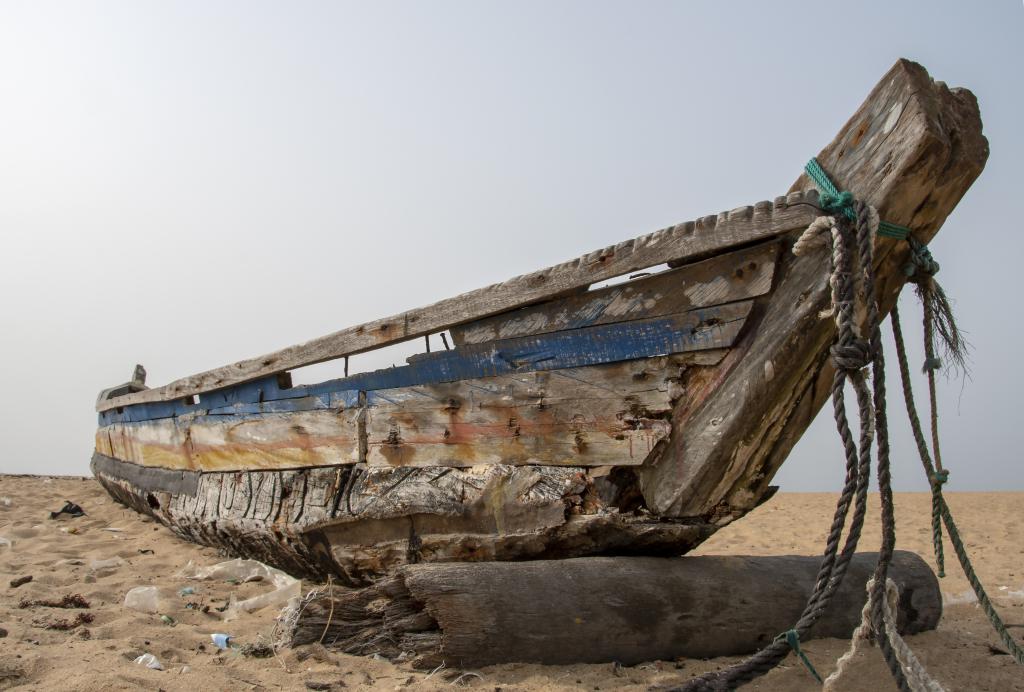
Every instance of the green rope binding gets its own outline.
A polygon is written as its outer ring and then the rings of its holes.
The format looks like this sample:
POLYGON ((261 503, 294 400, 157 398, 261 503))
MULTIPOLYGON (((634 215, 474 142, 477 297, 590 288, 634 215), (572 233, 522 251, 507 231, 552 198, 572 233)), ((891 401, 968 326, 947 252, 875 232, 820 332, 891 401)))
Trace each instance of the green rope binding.
POLYGON ((800 643, 799 634, 796 629, 791 629, 786 632, 779 635, 776 640, 784 639, 818 683, 823 684, 822 678, 801 648, 800 643))
MULTIPOLYGON (((843 213, 850 221, 855 220, 855 215, 851 207, 853 198, 851 193, 839 191, 816 159, 812 157, 805 167, 805 172, 815 183, 819 189, 822 209, 831 213, 843 213)), ((900 240, 907 239, 910 233, 909 228, 885 221, 880 221, 876 235, 900 240)))

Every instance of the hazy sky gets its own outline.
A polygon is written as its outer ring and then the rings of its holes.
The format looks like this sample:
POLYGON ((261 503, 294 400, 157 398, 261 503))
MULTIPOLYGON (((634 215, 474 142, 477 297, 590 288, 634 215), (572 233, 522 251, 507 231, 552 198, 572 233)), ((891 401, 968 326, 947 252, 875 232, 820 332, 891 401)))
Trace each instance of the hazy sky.
MULTIPOLYGON (((0 2, 0 372, 8 393, 1 401, 0 472, 87 473, 96 422, 93 406, 98 389, 127 380, 136 361, 146 365, 151 386, 502 280, 657 228, 782 194, 900 55, 919 61, 937 78, 977 94, 992 152, 987 168, 932 245, 973 347, 973 379, 942 384, 946 459, 953 489, 1024 489, 1018 433, 1023 425, 1020 309, 1023 85, 1024 8, 1019 0, 977 3, 463 2, 4 2, 0 2)), ((843 474, 840 450, 829 417, 818 419, 776 478, 785 490, 832 490, 843 474)), ((896 489, 924 489, 899 399, 893 398, 896 489)), ((353 357, 353 371, 402 359, 402 354, 353 357)), ((917 344, 916 301, 908 289, 902 304, 917 344)), ((298 377, 308 382, 338 373, 334 365, 298 377)))

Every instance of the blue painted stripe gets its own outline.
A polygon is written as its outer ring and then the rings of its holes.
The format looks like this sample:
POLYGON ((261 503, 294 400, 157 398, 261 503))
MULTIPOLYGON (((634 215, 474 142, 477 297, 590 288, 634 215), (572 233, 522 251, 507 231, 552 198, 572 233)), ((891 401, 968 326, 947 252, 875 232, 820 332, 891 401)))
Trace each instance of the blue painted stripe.
POLYGON ((732 340, 723 329, 726 324, 744 320, 749 309, 749 302, 694 310, 681 314, 501 340, 412 356, 408 365, 359 374, 318 384, 281 389, 274 376, 203 394, 198 404, 187 404, 182 401, 140 404, 99 413, 100 426, 116 422, 142 421, 191 414, 222 415, 243 415, 357 406, 359 392, 455 381, 522 372, 568 368, 644 358, 658 355, 729 346, 732 340), (717 322, 717 326, 705 326, 717 322))

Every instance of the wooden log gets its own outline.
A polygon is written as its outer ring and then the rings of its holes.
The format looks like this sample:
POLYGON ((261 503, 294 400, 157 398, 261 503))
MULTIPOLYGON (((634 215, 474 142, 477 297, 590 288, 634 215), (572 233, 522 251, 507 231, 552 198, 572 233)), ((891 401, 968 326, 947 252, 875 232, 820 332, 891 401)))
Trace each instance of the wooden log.
MULTIPOLYGON (((793 258, 788 251, 781 254, 778 274, 782 277, 754 322, 730 352, 719 384, 698 409, 681 400, 672 419, 674 428, 668 447, 655 464, 640 468, 642 491, 652 511, 666 516, 710 518, 724 524, 755 506, 785 458, 827 399, 833 372, 827 348, 835 336, 834 320, 821 314, 829 306, 829 260, 824 251, 793 258)), ((882 219, 910 227, 919 241, 928 243, 984 167, 988 152, 976 100, 971 92, 933 81, 921 65, 901 59, 883 78, 831 144, 817 158, 839 188, 851 191, 860 199, 877 206, 882 219)), ((907 243, 878 237, 875 256, 881 314, 890 311, 906 279, 907 243)), ((806 189, 814 184, 802 175, 793 190, 806 189)))
POLYGON ((779 199, 773 204, 765 202, 739 208, 693 222, 685 222, 595 251, 569 261, 437 302, 432 305, 345 329, 301 344, 180 379, 163 386, 98 401, 95 408, 99 411, 145 402, 169 401, 265 377, 291 369, 339 358, 426 335, 555 297, 595 283, 665 263, 699 259, 733 248, 772 238, 807 226, 814 218, 818 194, 813 191, 779 199))
MULTIPOLYGON (((795 623, 813 587, 821 558, 796 556, 764 557, 706 556, 674 558, 595 557, 568 560, 501 563, 408 565, 393 578, 363 590, 325 589, 304 608, 292 634, 293 646, 320 640, 326 645, 349 653, 395 655, 414 653, 414 666, 478 666, 511 662, 531 662, 557 665, 616 661, 627 664, 684 657, 700 658, 748 654, 764 646, 795 623)), ((897 551, 889 573, 899 588, 898 630, 905 635, 936 628, 943 608, 937 579, 925 562, 914 553, 897 551)), ((806 638, 848 638, 858 623, 866 599, 865 584, 873 571, 878 553, 858 553, 829 608, 806 638)))

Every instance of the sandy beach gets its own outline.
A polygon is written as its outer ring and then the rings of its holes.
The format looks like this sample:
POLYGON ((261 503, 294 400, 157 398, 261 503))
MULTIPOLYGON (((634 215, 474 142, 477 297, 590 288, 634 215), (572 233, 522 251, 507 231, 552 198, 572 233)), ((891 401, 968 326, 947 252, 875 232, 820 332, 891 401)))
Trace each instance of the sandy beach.
MULTIPOLYGON (((738 659, 659 661, 618 669, 609 664, 564 666, 510 664, 469 671, 443 669, 431 674, 387 661, 332 653, 313 645, 262 657, 247 656, 238 648, 221 651, 211 642, 211 633, 230 633, 238 647, 267 641, 275 627, 276 608, 264 608, 225 623, 222 609, 231 595, 241 600, 269 591, 266 582, 189 581, 176 575, 190 562, 203 567, 226 559, 215 551, 177 539, 169 530, 115 504, 92 479, 0 476, 0 689, 67 690, 127 689, 172 690, 370 689, 375 690, 436 690, 466 687, 489 690, 644 690, 728 665, 738 659), (156 586, 160 593, 160 610, 154 614, 124 607, 125 593, 137 586, 156 586), (89 608, 21 607, 21 603, 67 596, 81 595, 89 608), (80 504, 87 516, 49 518, 67 499, 80 504), (132 661, 149 652, 165 667, 162 671, 148 669, 132 661), (9 582, 30 576, 32 580, 15 587, 9 582), (182 596, 178 591, 191 585, 196 593, 182 596)), ((938 630, 908 638, 911 645, 936 679, 950 690, 1024 690, 1024 671, 1006 655, 977 605, 947 543, 947 576, 941 583, 946 608, 938 630)), ((1024 493, 952 493, 947 495, 979 573, 1017 640, 1024 638, 1024 493)), ((742 520, 724 529, 699 549, 702 554, 819 554, 834 502, 833 494, 781 494, 742 520)), ((928 495, 909 492, 896 497, 899 548, 916 551, 932 563, 928 495)), ((843 689, 894 689, 877 649, 860 654, 843 689)), ((819 686, 791 655, 782 666, 748 688, 764 690, 814 690, 819 686)), ((849 641, 829 639, 807 642, 805 652, 824 675, 830 672, 849 641)), ((876 495, 861 545, 864 551, 879 547, 876 495)))

